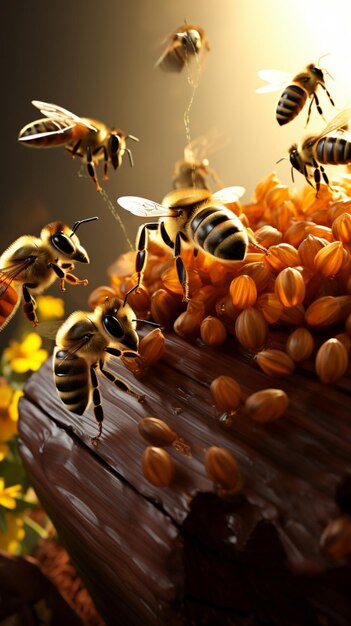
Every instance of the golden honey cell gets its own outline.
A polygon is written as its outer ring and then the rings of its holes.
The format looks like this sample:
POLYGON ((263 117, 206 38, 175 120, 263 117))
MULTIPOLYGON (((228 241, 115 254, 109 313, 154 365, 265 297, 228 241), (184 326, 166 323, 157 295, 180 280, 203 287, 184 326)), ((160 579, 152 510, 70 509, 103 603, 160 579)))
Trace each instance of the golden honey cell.
POLYGON ((333 241, 335 242, 330 243, 321 249, 316 255, 314 261, 315 269, 320 272, 323 276, 328 277, 337 274, 341 268, 343 264, 344 260, 343 247, 342 243, 338 241, 333 241))
POLYGON ((237 318, 235 322, 235 335, 242 346, 249 350, 256 350, 260 348, 265 344, 268 334, 268 325, 262 313, 257 308, 252 307, 242 311, 237 318))
POLYGON ((286 352, 276 349, 268 349, 257 353, 256 359, 259 366, 265 373, 271 376, 287 376, 293 373, 295 366, 294 362, 286 352))
POLYGON ((282 416, 286 412, 289 402, 287 394, 283 390, 269 388, 257 392, 251 395, 246 399, 245 406, 245 411, 250 418, 257 422, 266 423, 274 421, 282 416))
POLYGON ((302 275, 296 268, 288 267, 281 271, 276 278, 275 288, 275 292, 284 307, 291 307, 302 303, 305 296, 305 283, 302 275))
POLYGON ((225 341, 227 336, 227 332, 225 327, 221 321, 217 318, 213 316, 207 316, 202 322, 200 328, 200 335, 202 340, 206 345, 211 346, 218 346, 222 345, 225 341))
POLYGON ((344 345, 337 338, 331 338, 323 343, 317 352, 315 364, 316 372, 322 382, 327 383, 333 383, 340 379, 344 374, 348 366, 348 354, 344 345))
POLYGON ((250 276, 243 274, 233 279, 230 285, 229 289, 230 295, 232 299, 233 305, 241 309, 245 309, 254 305, 257 297, 257 292, 256 285, 254 281, 250 276))
POLYGON ((141 435, 154 446, 159 447, 168 446, 173 444, 177 440, 178 436, 163 420, 149 416, 141 419, 138 424, 138 428, 141 435))
POLYGON ((168 452, 161 448, 153 446, 149 446, 144 452, 142 458, 142 470, 147 480, 156 487, 165 487, 170 485, 174 476, 175 470, 174 463, 168 452))
POLYGON ((229 376, 222 375, 213 380, 210 386, 210 390, 213 402, 218 410, 225 412, 229 412, 237 409, 242 401, 242 392, 239 384, 236 380, 229 376))
POLYGON ((208 476, 215 484, 231 492, 237 489, 240 485, 240 474, 238 462, 230 452, 224 448, 213 446, 208 448, 205 455, 205 469, 208 476))
POLYGON ((310 357, 314 349, 314 339, 311 333, 305 328, 301 327, 296 329, 288 336, 286 346, 286 350, 290 357, 296 362, 302 362, 310 357))

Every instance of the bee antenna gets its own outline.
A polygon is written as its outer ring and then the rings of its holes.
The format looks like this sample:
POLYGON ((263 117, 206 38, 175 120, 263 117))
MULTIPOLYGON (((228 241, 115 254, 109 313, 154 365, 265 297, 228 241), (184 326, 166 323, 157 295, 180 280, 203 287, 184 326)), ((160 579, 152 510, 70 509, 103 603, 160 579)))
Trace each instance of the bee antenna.
POLYGON ((160 328, 160 324, 154 322, 148 321, 150 320, 138 319, 134 319, 131 321, 135 322, 144 323, 151 325, 155 327, 160 328))
POLYGON ((277 164, 284 160, 289 160, 288 157, 285 156, 281 158, 277 161, 276 160, 276 164, 277 164))
POLYGON ((126 139, 131 139, 137 142, 141 141, 139 140, 140 139, 132 135, 128 134, 129 135, 126 135, 125 139, 128 140, 126 139))
POLYGON ((330 53, 325 53, 319 57, 317 64, 319 67, 321 59, 325 57, 330 55, 330 53))
POLYGON ((294 169, 292 165, 291 170, 291 175, 292 181, 294 184, 294 175, 293 171, 294 169))
POLYGON ((100 219, 96 216, 94 217, 88 218, 81 220, 75 222, 73 226, 72 231, 70 235, 71 238, 75 233, 81 224, 88 222, 94 221, 100 219))

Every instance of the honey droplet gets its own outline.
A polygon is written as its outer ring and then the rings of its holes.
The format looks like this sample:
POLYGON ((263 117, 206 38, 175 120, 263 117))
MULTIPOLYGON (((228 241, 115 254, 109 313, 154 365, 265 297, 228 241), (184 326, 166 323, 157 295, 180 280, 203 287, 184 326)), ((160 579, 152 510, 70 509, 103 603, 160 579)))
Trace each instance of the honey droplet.
POLYGON ((138 428, 141 435, 154 446, 159 447, 171 445, 177 440, 178 436, 164 421, 154 417, 147 417, 141 419, 138 424, 138 428))
POLYGON ((239 467, 237 460, 234 457, 227 449, 214 446, 207 449, 205 456, 205 469, 208 476, 214 483, 217 486, 232 493, 240 489, 241 483, 239 467))
POLYGON ((139 353, 146 365, 150 365, 159 360, 163 356, 165 348, 165 338, 162 332, 159 328, 155 328, 144 337, 140 340, 139 347, 139 353))
POLYGON ((334 519, 328 524, 322 534, 320 541, 321 548, 327 556, 337 560, 343 559, 351 554, 351 518, 345 515, 334 519))
POLYGON ((293 331, 288 337, 286 347, 286 351, 295 362, 301 362, 309 358, 312 353, 314 349, 314 339, 311 333, 305 328, 301 327, 293 331))
POLYGON ((255 302, 257 297, 257 292, 256 285, 254 281, 250 276, 243 274, 233 279, 229 287, 230 295, 232 299, 233 305, 241 309, 245 309, 252 306, 255 302))
POLYGON ((146 448, 142 457, 142 470, 147 480, 152 484, 158 487, 164 487, 171 484, 175 470, 174 463, 170 455, 164 449, 157 447, 151 446, 146 448))
POLYGON ((314 261, 315 269, 321 273, 322 275, 326 277, 334 275, 338 273, 342 266, 344 261, 343 247, 342 243, 338 241, 333 241, 335 242, 330 243, 321 249, 316 255, 314 261))
POLYGON ((251 307, 241 312, 237 318, 235 324, 235 333, 238 340, 242 346, 249 350, 256 350, 262 347, 265 343, 268 333, 268 325, 262 313, 255 308, 251 307))
POLYGON ((213 316, 207 316, 202 322, 200 328, 200 332, 201 338, 204 343, 209 346, 217 346, 222 345, 225 341, 227 336, 227 332, 225 327, 221 321, 217 318, 213 316))
POLYGON ((257 363, 265 373, 271 376, 289 376, 294 370, 295 366, 293 361, 289 355, 281 350, 273 349, 270 349, 259 352, 256 356, 257 363))
POLYGON ((299 271, 291 266, 281 271, 276 278, 275 289, 275 293, 282 303, 284 307, 291 307, 302 303, 305 296, 305 283, 303 277, 299 271))
POLYGON ((288 406, 289 401, 286 393, 280 389, 273 389, 269 388, 257 392, 251 395, 246 399, 245 408, 246 413, 255 421, 264 423, 274 421, 284 414, 288 406))
POLYGON ((333 383, 343 376, 348 366, 348 354, 344 345, 337 338, 331 338, 323 343, 317 352, 315 365, 317 374, 323 383, 333 383))
POLYGON ((229 412, 237 409, 241 402, 242 398, 242 394, 240 386, 235 379, 229 376, 222 375, 213 380, 210 386, 210 390, 214 404, 218 410, 225 412, 229 412))

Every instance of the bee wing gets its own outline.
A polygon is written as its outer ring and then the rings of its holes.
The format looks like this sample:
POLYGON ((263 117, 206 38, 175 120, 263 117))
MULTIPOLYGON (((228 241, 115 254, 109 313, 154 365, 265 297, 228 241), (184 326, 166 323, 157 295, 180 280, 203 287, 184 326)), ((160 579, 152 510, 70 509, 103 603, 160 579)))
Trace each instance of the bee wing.
POLYGON ((89 123, 73 113, 60 106, 50 103, 46 103, 41 101, 33 100, 32 103, 35 107, 39 109, 42 114, 48 118, 61 122, 65 122, 72 125, 71 127, 78 124, 86 127, 93 131, 98 132, 98 129, 89 123))
MULTIPOLYGON (((76 123, 67 125, 62 121, 52 120, 50 121, 56 126, 56 130, 33 134, 25 135, 18 137, 18 141, 32 141, 33 139, 42 138, 48 136, 52 136, 60 134, 64 134, 76 126, 76 123)), ((37 120, 39 125, 42 121, 46 122, 46 117, 42 120, 37 120)))
POLYGON ((0 270, 0 297, 3 296, 12 283, 14 281, 15 281, 22 271, 23 271, 33 263, 33 259, 30 260, 20 261, 0 270))
POLYGON ((235 202, 240 199, 241 196, 245 193, 246 189, 240 186, 231 186, 222 189, 212 194, 212 198, 214 198, 224 203, 228 203, 235 202))
POLYGON ((57 333, 59 329, 62 325, 66 319, 62 319, 60 320, 55 320, 40 322, 40 325, 36 328, 36 332, 41 336, 46 339, 55 340, 57 333))
POLYGON ((224 134, 219 132, 217 128, 213 127, 204 135, 200 135, 186 145, 184 151, 184 159, 189 162, 200 161, 200 162, 212 154, 229 144, 229 139, 224 134))
POLYGON ((139 217, 143 217, 147 218, 154 217, 171 217, 177 215, 177 211, 172 210, 165 207, 153 201, 144 198, 132 196, 125 196, 117 198, 117 203, 123 208, 135 215, 139 217))
POLYGON ((256 89, 256 93, 265 93, 280 90, 287 86, 292 80, 291 75, 285 73, 278 70, 270 69, 263 69, 258 72, 258 77, 267 82, 268 84, 260 87, 256 89))
POLYGON ((332 119, 318 136, 313 138, 313 143, 317 142, 322 138, 331 133, 335 131, 342 132, 342 127, 347 126, 348 123, 351 117, 351 108, 346 108, 341 111, 332 119))

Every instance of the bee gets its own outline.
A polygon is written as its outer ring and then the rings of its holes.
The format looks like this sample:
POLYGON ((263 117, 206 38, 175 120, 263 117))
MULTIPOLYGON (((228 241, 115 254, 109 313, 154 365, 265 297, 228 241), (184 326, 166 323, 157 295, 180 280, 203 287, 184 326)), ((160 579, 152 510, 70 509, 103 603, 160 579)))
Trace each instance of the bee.
POLYGON ((191 57, 197 56, 201 57, 204 52, 209 50, 209 47, 206 34, 202 28, 184 22, 175 32, 170 35, 167 47, 155 65, 166 71, 175 72, 180 72, 185 66, 191 57))
POLYGON ((351 107, 340 112, 333 118, 319 135, 306 137, 300 145, 294 144, 289 148, 289 158, 292 168, 292 179, 293 177, 293 168, 300 172, 305 178, 308 184, 316 187, 317 195, 320 187, 321 177, 328 186, 329 181, 322 164, 331 164, 338 165, 351 163, 351 135, 343 130, 351 116, 351 107), (314 184, 309 180, 313 178, 314 184))
POLYGON ((225 262, 229 262, 241 260, 245 258, 249 241, 266 253, 266 249, 259 245, 250 235, 238 217, 225 204, 236 202, 246 190, 242 187, 228 187, 213 194, 204 189, 187 189, 173 191, 166 195, 161 205, 147 199, 131 196, 120 197, 117 201, 121 207, 140 217, 159 217, 159 222, 150 222, 141 226, 137 239, 137 251, 136 262, 137 284, 126 293, 124 302, 126 302, 130 294, 140 286, 147 257, 147 231, 158 231, 164 243, 172 249, 174 253, 178 279, 183 289, 183 300, 189 301, 189 293, 188 276, 181 255, 181 249, 184 244, 192 247, 195 255, 200 248, 213 258, 225 262))
POLYGON ((308 110, 306 126, 308 125, 313 103, 315 103, 318 113, 323 117, 323 113, 316 91, 319 85, 325 90, 331 104, 335 106, 334 102, 330 94, 325 85, 325 81, 324 76, 326 72, 312 63, 306 66, 302 71, 293 78, 289 75, 280 71, 271 69, 264 69, 257 73, 259 77, 268 82, 268 84, 257 89, 256 93, 263 93, 280 89, 283 89, 276 108, 276 118, 280 126, 285 125, 294 119, 300 113, 309 97, 311 99, 308 110))
POLYGON ((35 328, 38 323, 36 312, 36 303, 32 294, 40 294, 55 281, 59 277, 61 290, 65 290, 64 283, 67 282, 74 285, 80 284, 87 285, 88 279, 80 280, 71 273, 74 268, 74 262, 90 263, 87 252, 81 245, 78 237, 75 233, 81 224, 99 219, 96 217, 77 221, 71 229, 61 221, 52 222, 42 229, 39 238, 29 235, 22 236, 12 243, 0 257, 0 332, 5 327, 14 315, 22 299, 24 313, 35 328))
POLYGON ((139 142, 139 138, 132 135, 127 135, 121 130, 117 128, 109 128, 102 122, 88 118, 81 118, 60 106, 39 101, 33 99, 32 103, 46 117, 27 124, 19 133, 18 140, 24 145, 34 148, 50 148, 63 146, 71 153, 72 157, 78 156, 83 158, 89 175, 95 183, 97 191, 102 190, 97 177, 96 166, 100 160, 104 159, 104 180, 108 180, 108 166, 109 162, 115 170, 121 165, 123 154, 127 152, 131 166, 133 166, 133 160, 131 150, 125 146, 128 138, 139 142))
POLYGON ((211 190, 207 180, 210 176, 218 187, 224 187, 223 183, 219 178, 214 169, 209 166, 208 155, 218 149, 219 141, 219 135, 214 129, 206 135, 197 137, 186 145, 184 151, 184 158, 177 161, 174 167, 172 182, 174 189, 180 189, 193 187, 195 188, 211 190))
POLYGON ((118 297, 109 297, 95 307, 93 312, 76 311, 70 315, 57 331, 56 344, 53 355, 53 368, 54 382, 59 396, 68 410, 79 415, 83 415, 92 400, 94 413, 98 428, 98 434, 92 439, 92 443, 96 444, 102 433, 102 425, 104 416, 97 374, 99 372, 119 389, 133 396, 140 402, 144 401, 144 396, 139 395, 132 391, 129 386, 105 367, 105 361, 112 356, 118 358, 122 357, 135 358, 139 356, 138 350, 139 338, 135 328, 138 320, 134 319, 134 313, 130 306, 123 303, 118 297))

